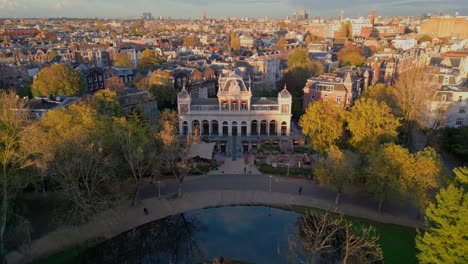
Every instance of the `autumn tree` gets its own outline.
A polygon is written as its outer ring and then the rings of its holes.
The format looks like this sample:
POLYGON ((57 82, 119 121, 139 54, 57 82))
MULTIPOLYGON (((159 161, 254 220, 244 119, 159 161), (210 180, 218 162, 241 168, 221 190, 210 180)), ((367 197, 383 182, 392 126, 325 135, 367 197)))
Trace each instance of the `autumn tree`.
POLYGON ((364 64, 365 62, 365 58, 362 53, 362 49, 359 47, 353 44, 348 44, 339 50, 337 55, 339 60, 340 66, 360 66, 364 64))
POLYGON ((287 62, 288 68, 292 68, 308 66, 309 65, 311 61, 307 50, 303 48, 297 48, 291 54, 288 58, 287 62))
POLYGON ((466 197, 468 182, 468 169, 465 167, 455 169, 456 180, 446 188, 441 189, 436 197, 436 202, 430 203, 426 213, 425 222, 425 232, 418 232, 416 239, 416 248, 419 250, 418 257, 419 262, 423 264, 436 263, 434 264, 453 263, 466 263, 468 259, 468 248, 466 245, 468 234, 467 225, 468 227, 468 203, 466 197))
POLYGON ((351 164, 349 159, 344 152, 335 147, 331 147, 327 152, 324 158, 319 161, 318 167, 314 170, 314 174, 318 179, 320 183, 328 183, 333 185, 337 189, 337 194, 335 200, 335 204, 338 205, 339 203, 340 197, 343 192, 345 187, 352 182, 353 173, 351 164))
POLYGON ((417 152, 414 156, 414 162, 411 174, 409 176, 410 187, 411 195, 417 208, 420 210, 418 216, 423 214, 431 201, 434 193, 439 186, 444 172, 441 158, 434 149, 429 147, 417 152))
POLYGON ((335 216, 329 213, 316 210, 310 210, 303 216, 299 218, 296 224, 297 230, 297 235, 288 237, 288 245, 293 257, 295 263, 341 263, 345 264, 360 263, 366 263, 370 264, 382 263, 383 259, 383 254, 378 242, 379 238, 373 227, 354 227, 352 223, 346 220, 341 216, 335 216))
POLYGON ((373 148, 377 147, 379 144, 395 140, 398 134, 397 129, 400 124, 398 119, 392 115, 391 110, 385 103, 374 100, 375 99, 362 98, 357 101, 346 116, 347 124, 347 129, 351 132, 350 144, 362 153, 367 153, 371 152, 373 148))
POLYGON ((114 65, 118 67, 124 67, 131 68, 133 67, 132 63, 128 54, 124 52, 116 54, 115 62, 114 65))
POLYGON ((162 128, 158 134, 158 138, 162 144, 163 154, 164 152, 163 158, 167 168, 176 178, 178 183, 177 192, 179 198, 182 194, 182 185, 185 178, 191 171, 191 166, 189 162, 191 145, 199 141, 200 139, 199 128, 195 128, 194 135, 187 135, 183 141, 179 141, 179 136, 177 130, 177 124, 175 121, 177 118, 176 113, 171 111, 164 111, 160 117, 162 128))
POLYGON ((25 187, 27 183, 32 182, 33 177, 25 172, 26 169, 34 165, 34 153, 23 139, 30 133, 27 128, 28 118, 24 102, 18 99, 14 92, 0 91, 0 186, 1 192, 0 223, 0 263, 6 263, 6 252, 7 242, 6 235, 11 228, 15 225, 14 217, 15 211, 12 205, 17 194, 25 187))
POLYGON ((389 106, 392 110, 394 113, 395 103, 393 99, 393 87, 389 87, 381 83, 377 83, 379 84, 369 86, 367 89, 365 89, 360 98, 364 98, 373 99, 378 102, 383 102, 389 106))
POLYGON ((305 39, 306 40, 304 40, 307 45, 311 43, 319 42, 324 40, 323 38, 316 35, 310 34, 308 34, 305 39))
POLYGON ((336 36, 349 39, 353 39, 353 36, 352 25, 351 21, 345 21, 347 22, 342 22, 341 25, 340 29, 337 33, 338 35, 336 36))
POLYGON ((396 104, 398 113, 402 116, 404 125, 404 130, 407 134, 408 144, 411 143, 411 131, 413 128, 415 123, 422 119, 424 116, 426 108, 425 107, 431 93, 430 83, 425 75, 426 75, 426 68, 416 67, 412 67, 399 75, 393 87, 393 99, 396 104))
POLYGON ((166 61, 164 57, 160 54, 156 54, 156 52, 152 50, 144 50, 141 55, 141 57, 139 61, 138 62, 137 68, 140 69, 146 68, 151 66, 164 63, 166 61))
POLYGON ((332 147, 336 145, 337 141, 343 134, 344 118, 342 109, 328 100, 310 103, 303 117, 302 115, 299 123, 302 128, 303 134, 307 136, 313 149, 317 152, 322 155, 332 147))
POLYGON ((184 37, 183 42, 183 46, 187 48, 191 48, 196 46, 197 44, 197 37, 194 35, 191 35, 184 37))
POLYGON ((52 50, 53 51, 49 51, 47 54, 47 57, 49 62, 53 60, 57 55, 58 57, 58 53, 57 52, 52 50))
POLYGON ((115 92, 119 94, 123 92, 124 91, 122 91, 125 86, 124 82, 123 82, 119 76, 113 76, 115 77, 111 77, 105 80, 105 88, 115 92))
POLYGON ((31 134, 35 136, 32 147, 43 150, 40 161, 53 183, 57 185, 62 197, 72 202, 69 212, 70 220, 77 221, 82 221, 95 214, 115 204, 121 198, 121 193, 117 192, 118 182, 115 169, 117 165, 110 150, 112 146, 110 125, 106 119, 102 119, 97 110, 84 103, 71 105, 67 108, 49 111, 41 118, 40 122, 35 123, 31 134))
POLYGON ((238 34, 234 32, 233 31, 230 35, 230 45, 231 49, 235 51, 239 50, 241 46, 240 45, 240 38, 238 34))
POLYGON ((107 116, 119 116, 122 114, 123 110, 118 100, 116 92, 109 89, 103 89, 95 93, 90 100, 90 105, 95 109, 101 114, 107 116))
POLYGON ((82 94, 84 91, 83 86, 83 82, 79 73, 75 71, 71 68, 67 66, 60 64, 54 64, 49 67, 43 68, 37 75, 34 79, 31 89, 33 95, 36 96, 61 95, 65 95, 69 96, 78 95, 82 94))

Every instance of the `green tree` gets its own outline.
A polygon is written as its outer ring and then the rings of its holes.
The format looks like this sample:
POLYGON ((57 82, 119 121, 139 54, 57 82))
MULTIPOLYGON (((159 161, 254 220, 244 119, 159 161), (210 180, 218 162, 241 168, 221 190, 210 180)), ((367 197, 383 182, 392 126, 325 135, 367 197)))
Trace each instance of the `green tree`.
POLYGON ((340 49, 337 55, 339 60, 340 66, 360 66, 364 64, 365 62, 365 58, 362 54, 362 52, 361 48, 353 44, 348 44, 346 45, 340 49))
POLYGON ((135 205, 139 197, 139 193, 141 188, 142 177, 151 171, 151 164, 155 159, 156 152, 154 141, 154 137, 152 137, 150 127, 141 120, 135 113, 134 115, 128 118, 129 119, 123 117, 114 119, 113 125, 114 135, 122 155, 135 181, 136 188, 133 200, 133 205, 135 205))
POLYGON ((129 55, 127 53, 121 52, 123 53, 118 53, 116 56, 114 65, 118 67, 125 67, 132 68, 133 66, 130 59, 129 55))
POLYGON ((0 263, 6 263, 7 242, 6 235, 9 230, 14 224, 13 218, 14 208, 12 205, 16 196, 33 178, 29 175, 25 174, 25 169, 34 165, 34 154, 23 139, 30 132, 25 128, 27 124, 27 113, 25 109, 24 101, 17 99, 15 92, 0 91, 0 186, 1 197, 0 218, 0 263))
POLYGON ((369 166, 367 169, 367 177, 366 188, 374 195, 378 202, 378 211, 381 212, 382 203, 389 198, 399 198, 408 188, 408 175, 410 175, 413 167, 414 159, 407 149, 395 144, 385 144, 375 151, 369 157, 369 166))
POLYGON ((431 37, 427 35, 425 35, 421 36, 418 40, 418 43, 427 42, 431 42, 432 40, 432 38, 431 37))
POLYGON ((307 136, 313 149, 317 152, 322 155, 328 150, 335 145, 338 139, 342 136, 344 123, 343 109, 330 102, 325 100, 309 104, 305 114, 300 117, 300 124, 303 134, 307 136))
POLYGON ((392 115, 391 110, 385 103, 374 100, 375 99, 360 98, 351 109, 346 118, 347 122, 347 129, 351 132, 350 144, 362 153, 368 153, 380 144, 393 141, 398 134, 397 130, 400 124, 398 119, 392 115))
POLYGON ((332 147, 326 152, 326 157, 321 159, 319 163, 317 168, 314 170, 314 174, 318 179, 320 183, 328 183, 333 185, 337 189, 337 194, 335 200, 335 204, 338 205, 339 203, 340 197, 343 192, 345 187, 352 182, 353 173, 351 164, 346 154, 340 151, 337 147, 332 147))
POLYGON ((83 94, 84 90, 83 82, 79 73, 75 71, 71 68, 64 65, 58 64, 54 64, 49 67, 43 68, 37 75, 34 79, 31 89, 33 95, 36 96, 61 95, 65 95, 70 96, 83 94))
POLYGON ((149 90, 154 97, 158 101, 158 105, 160 109, 170 108, 174 108, 176 102, 177 96, 177 92, 174 86, 173 81, 172 75, 170 71, 166 71, 156 70, 152 74, 149 80, 149 90))
POLYGON ((420 263, 424 264, 463 263, 467 263, 468 259, 468 249, 467 245, 468 235, 468 203, 466 197, 466 192, 468 185, 468 169, 465 167, 455 169, 456 181, 447 187, 440 190, 436 197, 436 202, 430 204, 427 210, 425 219, 426 225, 424 233, 418 232, 416 239, 416 248, 419 250, 418 259, 420 263))

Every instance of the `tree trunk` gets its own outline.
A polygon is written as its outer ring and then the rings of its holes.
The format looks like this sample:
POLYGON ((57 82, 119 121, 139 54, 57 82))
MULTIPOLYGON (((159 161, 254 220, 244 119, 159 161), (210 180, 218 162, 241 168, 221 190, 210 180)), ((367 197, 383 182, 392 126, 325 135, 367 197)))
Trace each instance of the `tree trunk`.
POLYGON ((182 180, 178 180, 178 186, 177 193, 177 197, 181 197, 182 195, 182 182, 183 182, 182 180))
POLYGON ((339 192, 337 192, 335 200, 335 205, 338 205, 340 200, 341 194, 340 190, 339 192))
POLYGON ((2 264, 6 264, 6 252, 4 239, 4 235, 6 227, 7 221, 8 197, 7 191, 6 168, 3 168, 3 172, 2 195, 2 201, 0 227, 0 263, 2 264))
POLYGON ((134 197, 132 204, 132 205, 136 205, 136 204, 138 200, 140 188, 140 183, 138 183, 136 187, 136 189, 134 197))

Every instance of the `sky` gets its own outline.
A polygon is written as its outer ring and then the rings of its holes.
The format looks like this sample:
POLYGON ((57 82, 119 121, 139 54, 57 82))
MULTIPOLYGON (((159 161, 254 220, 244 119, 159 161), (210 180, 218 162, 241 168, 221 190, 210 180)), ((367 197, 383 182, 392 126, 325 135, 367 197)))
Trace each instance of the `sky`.
POLYGON ((290 16, 298 9, 305 9, 311 17, 319 16, 326 17, 336 17, 343 8, 346 17, 368 16, 372 9, 376 10, 376 15, 387 16, 399 15, 403 16, 437 12, 454 13, 458 11, 460 15, 468 15, 468 9, 467 0, 0 0, 0 18, 43 17, 124 18, 135 18, 140 17, 142 12, 151 12, 154 17, 163 16, 175 18, 201 18, 205 10, 208 17, 269 17, 274 18, 290 16))

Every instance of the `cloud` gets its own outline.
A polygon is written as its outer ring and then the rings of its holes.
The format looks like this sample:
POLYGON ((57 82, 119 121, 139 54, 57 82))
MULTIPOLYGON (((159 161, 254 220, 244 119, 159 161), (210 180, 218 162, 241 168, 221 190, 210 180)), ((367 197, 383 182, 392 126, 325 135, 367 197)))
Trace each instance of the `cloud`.
POLYGON ((65 5, 63 1, 59 1, 55 2, 52 6, 52 8, 57 9, 62 9, 66 6, 65 5))
POLYGON ((19 4, 14 0, 0 0, 0 9, 3 9, 7 10, 11 9, 15 9, 19 7, 19 4))

